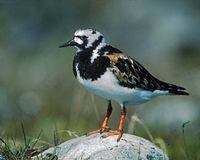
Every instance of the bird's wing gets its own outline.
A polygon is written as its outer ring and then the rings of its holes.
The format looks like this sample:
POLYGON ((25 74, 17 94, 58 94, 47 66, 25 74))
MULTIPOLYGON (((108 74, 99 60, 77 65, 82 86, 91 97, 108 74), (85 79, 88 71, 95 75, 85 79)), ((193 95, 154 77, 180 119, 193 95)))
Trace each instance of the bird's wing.
POLYGON ((140 63, 128 56, 122 53, 117 53, 111 52, 104 55, 104 56, 108 57, 111 63, 110 69, 119 81, 119 84, 125 87, 132 88, 136 88, 153 91, 158 90, 169 91, 169 93, 178 94, 185 94, 187 93, 180 90, 185 90, 185 88, 164 82, 159 80, 150 74, 140 63))

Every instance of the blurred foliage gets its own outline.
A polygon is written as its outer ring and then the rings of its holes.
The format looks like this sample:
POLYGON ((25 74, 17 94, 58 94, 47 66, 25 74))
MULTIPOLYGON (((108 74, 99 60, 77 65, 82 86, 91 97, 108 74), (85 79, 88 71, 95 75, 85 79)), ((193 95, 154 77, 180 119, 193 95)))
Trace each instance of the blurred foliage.
MULTIPOLYGON (((134 112, 142 120, 149 131, 154 138, 159 137, 158 141, 165 147, 171 159, 200 159, 200 111, 199 107, 200 103, 200 84, 199 86, 200 72, 200 1, 192 0, 171 0, 167 1, 149 0, 103 0, 99 1, 95 0, 67 1, 62 0, 58 1, 20 0, 0 0, 0 114, 0 137, 13 138, 23 141, 23 137, 21 133, 21 123, 23 123, 29 137, 35 138, 41 131, 41 139, 49 143, 54 144, 55 137, 55 131, 60 132, 63 141, 67 139, 71 138, 67 132, 69 130, 79 135, 95 129, 99 126, 106 110, 106 101, 89 93, 80 87, 78 83, 75 79, 72 72, 72 64, 74 53, 74 49, 59 49, 58 46, 72 37, 74 31, 80 28, 95 28, 104 34, 107 42, 119 48, 140 62, 158 78, 181 85, 187 88, 191 96, 185 97, 181 96, 167 97, 160 97, 140 106, 128 108, 127 128, 130 133, 131 117, 134 112), (184 139, 182 132, 182 124, 187 121, 191 121, 185 128, 184 139)), ((114 110, 110 123, 112 128, 116 128, 119 117, 120 109, 116 103, 114 103, 114 110)), ((134 129, 134 134, 150 139, 141 125, 137 125, 134 129)))

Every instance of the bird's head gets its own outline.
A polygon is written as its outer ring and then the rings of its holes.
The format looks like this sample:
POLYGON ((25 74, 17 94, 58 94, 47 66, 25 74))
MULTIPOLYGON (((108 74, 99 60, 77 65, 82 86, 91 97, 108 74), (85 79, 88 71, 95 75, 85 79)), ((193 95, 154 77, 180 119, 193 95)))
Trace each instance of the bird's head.
POLYGON ((79 50, 81 51, 85 49, 93 49, 91 50, 98 48, 96 47, 100 46, 102 47, 106 45, 105 42, 103 35, 99 32, 95 30, 91 29, 80 29, 75 32, 72 40, 70 40, 67 42, 59 46, 59 47, 63 47, 74 46, 79 50))

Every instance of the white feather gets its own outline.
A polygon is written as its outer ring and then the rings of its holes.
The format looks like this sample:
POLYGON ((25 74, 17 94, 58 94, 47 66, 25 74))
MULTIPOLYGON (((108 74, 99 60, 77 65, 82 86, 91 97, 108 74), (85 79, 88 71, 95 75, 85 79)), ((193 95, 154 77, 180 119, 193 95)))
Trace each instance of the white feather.
POLYGON ((99 37, 103 35, 99 32, 97 30, 94 35, 93 33, 92 35, 93 30, 89 29, 84 29, 86 30, 78 30, 73 34, 76 36, 84 36, 88 37, 88 42, 86 48, 91 47, 94 41, 98 40, 99 37))
POLYGON ((75 36, 74 41, 80 45, 84 43, 83 42, 80 38, 76 37, 75 36))
POLYGON ((167 94, 166 91, 154 91, 154 92, 138 89, 132 89, 125 87, 119 85, 118 81, 111 71, 107 70, 101 77, 94 81, 90 80, 92 79, 86 80, 80 77, 80 74, 78 70, 78 64, 76 67, 77 74, 77 78, 79 82, 80 82, 82 86, 91 92, 95 94, 105 98, 109 100, 113 100, 119 103, 120 104, 140 104, 145 102, 148 101, 154 97, 167 94))
POLYGON ((96 49, 93 50, 93 54, 91 58, 91 63, 95 62, 93 61, 100 55, 98 53, 100 49, 104 47, 106 44, 105 42, 101 42, 96 48, 96 49))
POLYGON ((93 61, 100 55, 98 53, 93 53, 91 57, 91 63, 95 62, 93 61))

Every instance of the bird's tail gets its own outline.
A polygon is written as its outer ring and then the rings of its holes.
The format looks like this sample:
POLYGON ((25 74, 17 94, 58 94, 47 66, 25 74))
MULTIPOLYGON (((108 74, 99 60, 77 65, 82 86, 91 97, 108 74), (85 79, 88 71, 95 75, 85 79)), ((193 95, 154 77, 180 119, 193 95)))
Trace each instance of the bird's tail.
POLYGON ((184 90, 187 90, 183 87, 178 86, 173 84, 165 83, 167 82, 163 82, 159 81, 161 82, 161 87, 162 85, 161 89, 169 92, 169 94, 174 95, 189 95, 189 93, 184 90))
MULTIPOLYGON (((173 90, 169 90, 169 93, 173 95, 189 95, 189 93, 185 91, 182 91, 186 89, 185 88, 182 90, 177 90, 179 89, 173 90)), ((181 88, 183 88, 182 86, 181 88)))

